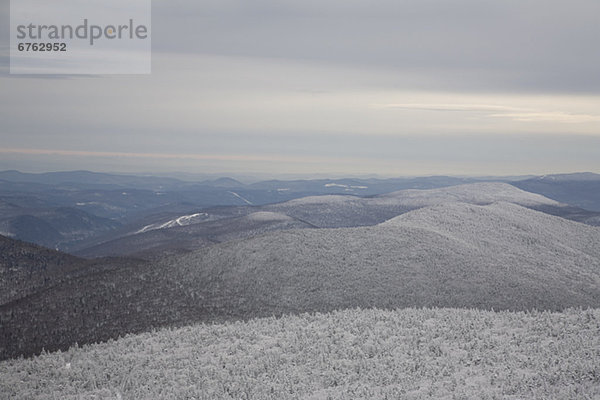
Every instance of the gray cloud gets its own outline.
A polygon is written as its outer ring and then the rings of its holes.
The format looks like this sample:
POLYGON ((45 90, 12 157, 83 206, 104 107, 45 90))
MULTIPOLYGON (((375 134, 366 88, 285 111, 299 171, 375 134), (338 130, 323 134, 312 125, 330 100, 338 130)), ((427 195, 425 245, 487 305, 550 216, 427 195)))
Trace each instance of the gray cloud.
POLYGON ((194 3, 183 0, 154 2, 154 42, 156 51, 168 51, 305 60, 364 66, 396 71, 399 85, 406 87, 411 84, 402 79, 402 73, 419 74, 424 78, 412 83, 412 87, 442 89, 551 92, 600 92, 600 54, 597 50, 600 27, 597 18, 600 13, 600 3, 594 0, 528 0, 483 1, 477 0, 430 1, 417 0, 372 2, 339 0, 325 1, 282 2, 278 0, 252 1, 203 1, 194 3))
POLYGON ((251 141, 247 135, 210 135, 207 146, 197 146, 171 153, 162 153, 158 156, 137 152, 131 157, 117 152, 113 155, 103 152, 101 145, 96 152, 64 153, 52 156, 49 152, 15 151, 8 153, 0 149, 0 169, 17 168, 25 170, 86 168, 115 171, 157 171, 158 164, 162 171, 227 172, 262 173, 269 172, 271 176, 278 173, 300 173, 307 176, 317 173, 343 175, 381 174, 391 176, 429 174, 457 174, 476 175, 491 173, 495 174, 558 173, 568 171, 597 170, 600 137, 564 135, 461 135, 443 135, 431 136, 411 135, 402 137, 346 135, 342 143, 337 135, 304 136, 300 134, 285 138, 277 135, 254 135, 251 141), (241 154, 241 156, 227 156, 219 159, 221 152, 241 154), (255 159, 251 162, 245 160, 243 154, 252 154, 255 159), (275 164, 277 173, 273 172, 275 164))
MULTIPOLYGON (((418 0, 369 2, 362 0, 291 1, 271 0, 153 0, 153 72, 151 76, 92 77, 88 76, 6 76, 8 60, 1 52, 8 44, 8 24, 0 24, 0 127, 1 147, 17 151, 0 153, 0 168, 94 168, 129 171, 166 168, 173 170, 328 172, 403 174, 436 173, 539 173, 599 169, 600 151, 600 53, 598 49, 600 4, 597 0, 545 1, 418 0)), ((7 18, 8 0, 0 0, 0 17, 7 18)))
MULTIPOLYGON (((367 68, 396 74, 396 79, 372 84, 405 89, 525 92, 600 93, 600 54, 598 50, 600 2, 593 0, 515 0, 493 1, 467 0, 437 1, 409 0, 405 1, 383 0, 372 2, 361 0, 294 1, 262 0, 249 2, 242 0, 153 0, 153 47, 156 52, 207 54, 307 61, 367 68)), ((0 18, 8 23, 9 0, 0 0, 0 18)), ((0 24, 0 48, 8 43, 8 24, 0 24)), ((6 63, 6 58, 0 55, 0 66, 6 63)))

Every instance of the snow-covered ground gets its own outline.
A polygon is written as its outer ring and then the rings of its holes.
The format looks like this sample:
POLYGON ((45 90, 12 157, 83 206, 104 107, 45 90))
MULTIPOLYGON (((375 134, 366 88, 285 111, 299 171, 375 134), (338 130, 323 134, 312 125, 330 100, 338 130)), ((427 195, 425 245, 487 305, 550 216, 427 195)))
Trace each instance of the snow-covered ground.
POLYGON ((184 215, 168 221, 159 223, 151 224, 147 225, 132 234, 138 234, 154 230, 174 227, 181 226, 185 226, 205 221, 209 216, 208 214, 204 213, 196 213, 189 215, 184 215))
POLYGON ((284 214, 280 213, 270 212, 265 211, 256 212, 248 215, 245 218, 252 221, 270 222, 271 221, 290 221, 294 219, 284 214))
POLYGON ((34 357, 0 362, 0 393, 8 399, 185 399, 458 399, 591 399, 600 397, 600 336, 598 332, 600 310, 570 310, 560 313, 536 312, 520 313, 449 309, 407 309, 392 311, 354 309, 324 314, 307 314, 216 325, 197 325, 130 336, 114 341, 34 357))
POLYGON ((249 205, 253 205, 254 204, 247 199, 235 192, 231 191, 227 192, 233 195, 238 198, 244 202, 249 205))

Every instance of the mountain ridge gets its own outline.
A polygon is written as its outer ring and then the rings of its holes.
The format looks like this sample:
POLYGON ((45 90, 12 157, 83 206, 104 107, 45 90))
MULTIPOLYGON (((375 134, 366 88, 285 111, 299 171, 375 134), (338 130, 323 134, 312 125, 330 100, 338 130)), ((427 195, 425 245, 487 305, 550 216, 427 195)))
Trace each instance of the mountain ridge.
MULTIPOLYGON (((534 208, 544 208, 545 211, 565 214, 567 207, 555 201, 536 194, 527 192, 505 183, 474 183, 438 189, 414 190, 404 190, 376 196, 360 197, 352 195, 333 195, 311 196, 290 200, 285 202, 258 206, 242 206, 225 209, 205 209, 201 211, 203 217, 191 220, 188 228, 175 227, 162 230, 160 241, 163 245, 175 247, 185 240, 180 236, 186 231, 197 239, 192 242, 200 245, 213 243, 201 227, 219 227, 219 220, 228 225, 230 219, 258 212, 277 213, 304 223, 306 228, 328 228, 366 226, 375 225, 411 210, 436 204, 461 201, 477 204, 487 204, 499 200, 508 201, 534 208)), ((74 253, 85 257, 116 255, 128 255, 132 248, 143 247, 135 253, 141 256, 143 248, 153 252, 154 245, 151 238, 160 235, 156 233, 152 234, 143 233, 147 226, 137 230, 137 235, 126 234, 117 239, 79 249, 74 253), (129 246, 122 245, 127 242, 131 242, 129 246)), ((155 226, 168 227, 176 218, 153 224, 155 226)), ((247 237, 250 235, 240 234, 230 236, 247 237)), ((186 250, 193 250, 193 246, 185 245, 186 250)), ((291 228, 281 224, 282 228, 291 228)))
POLYGON ((0 358, 36 353, 43 347, 50 350, 69 347, 73 342, 88 343, 163 326, 179 326, 197 322, 220 321, 317 311, 321 312, 358 307, 363 308, 447 307, 504 310, 561 310, 572 307, 600 307, 600 229, 504 202, 481 205, 455 202, 414 210, 385 223, 372 226, 345 228, 281 230, 215 245, 182 255, 174 255, 145 264, 130 266, 60 284, 40 296, 30 296, 9 307, 0 307, 0 321, 12 321, 0 327, 0 335, 8 339, 0 348, 0 358), (53 304, 53 310, 46 309, 45 304, 53 304))

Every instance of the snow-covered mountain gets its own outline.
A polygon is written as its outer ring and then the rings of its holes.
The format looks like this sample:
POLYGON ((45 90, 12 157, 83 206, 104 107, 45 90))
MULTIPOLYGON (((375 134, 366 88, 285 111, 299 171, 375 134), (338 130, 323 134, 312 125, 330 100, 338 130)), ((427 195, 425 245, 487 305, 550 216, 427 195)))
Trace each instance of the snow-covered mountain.
POLYGON ((600 229, 538 212, 511 203, 499 202, 481 206, 464 203, 447 203, 412 211, 377 226, 353 228, 285 231, 212 247, 183 257, 178 262, 185 277, 197 274, 197 283, 206 282, 222 285, 232 297, 242 297, 242 308, 252 310, 258 307, 289 310, 363 306, 432 306, 475 307, 501 309, 560 309, 567 306, 600 305, 600 229))
MULTIPOLYGON (((0 336, 7 338, 0 347, 0 358, 47 349, 64 348, 76 341, 80 343, 106 339, 130 332, 140 332, 157 326, 186 324, 197 321, 210 321, 359 307, 365 308, 444 307, 520 310, 532 309, 561 310, 570 307, 600 307, 600 229, 537 211, 506 201, 485 203, 490 197, 474 197, 468 192, 449 195, 451 200, 407 212, 377 225, 348 228, 292 229, 306 224, 287 213, 254 209, 255 213, 228 219, 230 226, 216 225, 212 227, 226 241, 185 254, 66 281, 0 310, 0 319, 10 318, 12 323, 0 326, 0 336), (226 236, 247 228, 252 237, 226 236), (469 200, 480 204, 459 202, 460 196, 469 200)), ((170 229, 208 228, 206 223, 170 229)), ((528 196, 516 191, 519 201, 531 203, 528 196)), ((142 235, 157 234, 170 230, 153 230, 142 235)), ((335 208, 319 208, 334 213, 335 208)), ((433 195, 429 201, 440 202, 433 195)), ((421 195, 420 204, 428 200, 421 195)))
POLYGON ((421 207, 454 202, 460 202, 474 204, 487 204, 500 201, 508 202, 528 207, 544 205, 559 206, 560 203, 538 194, 525 191, 506 183, 496 182, 483 182, 449 187, 424 190, 417 190, 411 189, 394 192, 387 194, 376 196, 372 201, 376 203, 388 201, 416 207, 421 207))
POLYGON ((132 255, 144 258, 150 258, 163 257, 172 253, 187 252, 219 243, 242 238, 250 237, 277 230, 308 228, 312 226, 281 213, 262 211, 258 211, 250 214, 234 217, 215 219, 205 213, 196 214, 182 221, 181 217, 168 221, 173 226, 161 228, 164 223, 158 223, 142 232, 114 239, 74 253, 87 258, 108 256, 132 255), (197 219, 205 219, 199 223, 193 223, 197 219))
POLYGON ((436 189, 417 190, 409 189, 371 197, 344 196, 338 195, 314 196, 297 199, 282 203, 262 206, 261 209, 281 212, 302 220, 317 227, 350 227, 374 225, 411 210, 432 205, 459 202, 474 204, 487 204, 498 201, 503 201, 534 208, 543 207, 554 209, 565 207, 560 203, 537 194, 527 192, 505 183, 493 182, 491 183, 475 183, 436 189))
MULTIPOLYGON (((162 220, 137 228, 135 232, 126 236, 80 250, 75 254, 87 256, 125 255, 130 254, 143 255, 146 250, 154 253, 161 249, 185 249, 190 251, 202 246, 234 238, 245 238, 261 232, 255 228, 259 216, 278 215, 278 218, 262 218, 263 227, 262 232, 280 229, 301 228, 332 228, 366 226, 375 225, 412 210, 433 205, 460 202, 472 204, 489 204, 496 201, 504 201, 567 217, 572 210, 567 206, 537 194, 526 192, 506 183, 475 183, 439 189, 417 190, 405 190, 372 197, 363 197, 339 195, 310 196, 281 203, 254 207, 239 207, 221 208, 162 220), (254 215, 245 219, 239 216, 254 215), (162 231, 152 233, 155 229, 162 231)), ((578 217, 581 210, 575 210, 578 217)), ((586 214, 579 219, 587 218, 586 214)))

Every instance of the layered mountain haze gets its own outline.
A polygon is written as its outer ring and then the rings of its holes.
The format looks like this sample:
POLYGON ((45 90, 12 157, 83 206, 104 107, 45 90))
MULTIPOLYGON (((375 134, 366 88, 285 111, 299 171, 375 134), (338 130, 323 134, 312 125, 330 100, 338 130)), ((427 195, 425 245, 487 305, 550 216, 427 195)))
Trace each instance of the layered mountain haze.
POLYGON ((0 10, 6 46, 0 67, 0 147, 0 400, 11 399, 256 399, 260 400, 453 399, 600 399, 600 22, 600 0, 297 1, 69 0, 68 10, 59 2, 3 0, 0 10), (47 53, 50 43, 25 43, 53 36, 59 22, 74 29, 68 53, 47 53), (121 21, 133 40, 111 40, 111 24, 121 21))
POLYGON ((79 209, 67 207, 40 207, 22 206, 9 202, 1 203, 0 226, 0 233, 26 241, 50 247, 59 247, 67 243, 77 243, 92 236, 113 231, 122 225, 118 222, 108 218, 100 217, 79 209))
POLYGON ((399 199, 404 205, 423 206, 428 206, 438 204, 454 202, 460 202, 476 204, 487 204, 500 201, 510 202, 524 206, 552 205, 559 206, 558 202, 550 199, 541 195, 521 190, 507 183, 495 182, 484 182, 424 190, 418 190, 410 189, 377 196, 378 199, 399 199))
POLYGON ((237 238, 249 237, 258 233, 281 229, 302 228, 328 228, 370 226, 380 223, 408 211, 432 205, 456 202, 464 202, 474 204, 487 204, 497 201, 506 201, 568 218, 576 215, 582 218, 590 218, 589 214, 534 193, 525 192, 509 184, 494 182, 467 184, 444 188, 421 190, 405 190, 369 197, 360 197, 352 195, 328 195, 303 197, 285 202, 260 206, 223 207, 204 209, 200 212, 167 219, 161 219, 148 225, 131 230, 119 238, 89 245, 75 251, 75 254, 86 257, 129 255, 155 254, 163 250, 178 251, 192 251, 198 247, 237 238), (257 229, 255 221, 239 217, 263 212, 280 214, 289 220, 286 224, 276 220, 265 220, 261 229, 257 229), (153 230, 159 230, 162 232, 148 232, 153 230))
POLYGON ((489 202, 484 193, 501 196, 502 189, 507 197, 494 199, 514 202, 552 214, 594 225, 600 225, 600 212, 586 211, 595 207, 597 188, 594 174, 577 174, 535 177, 497 177, 463 178, 440 176, 380 179, 373 178, 296 180, 292 181, 265 181, 248 184, 229 178, 206 180, 206 176, 186 176, 185 180, 146 175, 123 175, 80 171, 27 174, 16 171, 0 171, 0 234, 69 252, 93 257, 111 255, 143 254, 148 250, 155 255, 164 248, 170 252, 195 250, 197 244, 215 243, 206 236, 197 237, 182 246, 176 243, 175 234, 165 233, 160 245, 153 246, 153 236, 137 238, 128 246, 111 246, 111 240, 130 240, 124 237, 157 229, 166 230, 208 221, 237 217, 260 211, 280 212, 304 222, 310 227, 345 227, 373 225, 415 208, 443 201, 489 202), (520 203, 505 185, 501 190, 497 182, 506 182, 566 203, 558 205, 544 200, 530 198, 520 203), (460 190, 478 192, 467 185, 480 182, 478 200, 460 190), (449 189, 451 185, 463 185, 450 190, 458 193, 430 192, 427 189, 449 189), (486 182, 494 186, 485 188, 486 182), (407 189, 426 190, 412 192, 407 189))
POLYGON ((600 174, 588 173, 545 175, 512 183, 521 189, 538 193, 556 200, 589 210, 598 212, 600 209, 600 174))
MULTIPOLYGON (((286 229, 209 246, 186 254, 169 257, 59 284, 41 294, 29 296, 10 306, 0 307, 0 320, 11 322, 0 326, 0 333, 7 339, 0 350, 1 358, 67 347, 75 342, 82 343, 104 340, 130 332, 142 332, 158 326, 184 325, 200 321, 218 321, 312 311, 328 311, 347 308, 457 307, 502 310, 562 310, 569 307, 600 307, 600 229, 503 201, 484 204, 494 196, 472 195, 466 187, 449 190, 449 194, 430 197, 411 195, 411 204, 438 203, 408 212, 377 225, 350 228, 288 229, 299 221, 286 215, 262 211, 230 219, 230 223, 247 227, 251 224, 284 224, 286 229), (460 198, 485 203, 480 205, 461 202, 460 198)), ((554 203, 502 185, 484 186, 510 195, 514 200, 529 204, 554 203)), ((396 195, 364 201, 388 201, 396 195)), ((335 201, 354 202, 358 200, 335 197, 335 201)), ((155 230, 144 234, 159 234, 165 230, 155 230)), ((232 226, 224 232, 235 231, 232 226)))
POLYGON ((367 225, 375 225, 395 216, 414 209, 438 204, 454 202, 462 202, 474 204, 487 204, 497 201, 505 201, 529 207, 546 206, 559 207, 560 203, 537 194, 526 192, 505 183, 491 182, 493 183, 476 183, 433 189, 422 190, 408 189, 371 197, 341 196, 337 195, 317 196, 295 199, 284 203, 262 206, 263 209, 276 211, 300 218, 318 227, 347 227, 367 225))

